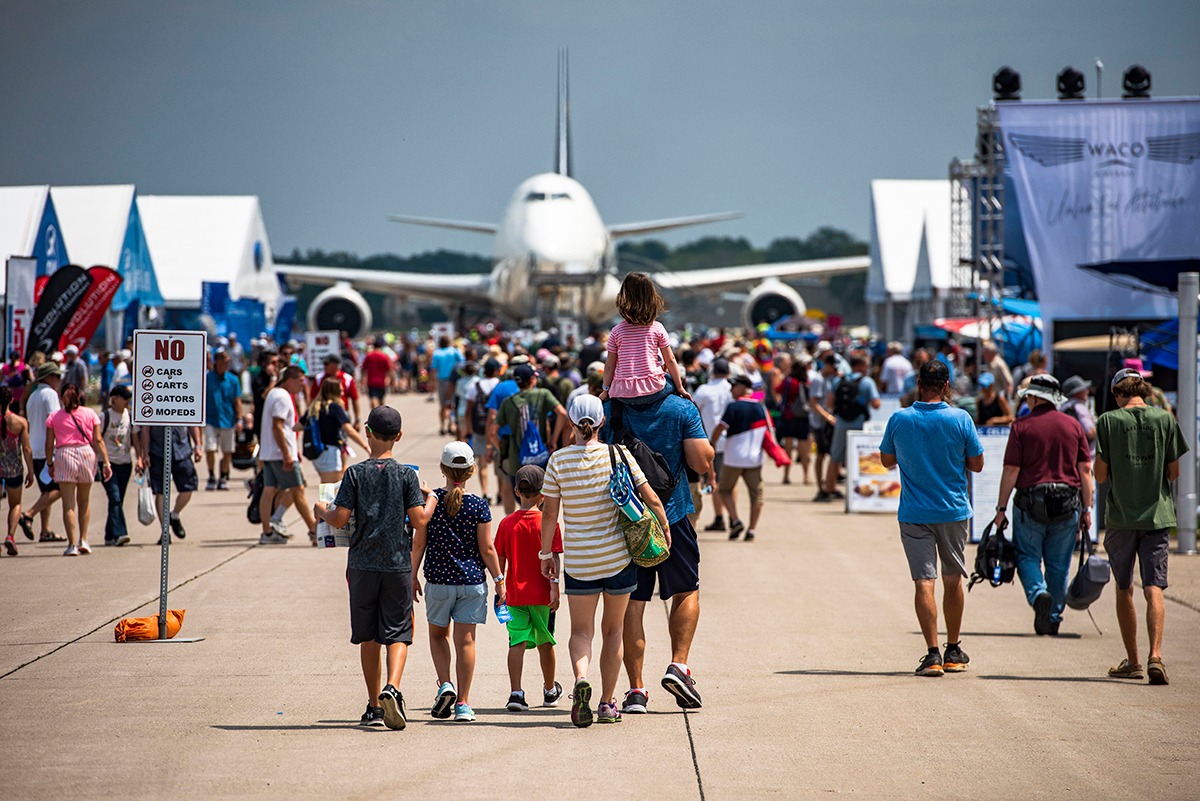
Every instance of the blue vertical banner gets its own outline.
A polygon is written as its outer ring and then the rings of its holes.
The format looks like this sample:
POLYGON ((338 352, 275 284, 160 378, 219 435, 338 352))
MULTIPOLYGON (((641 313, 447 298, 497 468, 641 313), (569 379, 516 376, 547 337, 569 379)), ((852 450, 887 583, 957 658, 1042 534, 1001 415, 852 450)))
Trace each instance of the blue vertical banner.
POLYGON ((297 307, 297 300, 295 296, 284 295, 280 300, 276 310, 275 319, 274 339, 278 343, 282 343, 291 339, 295 323, 295 318, 297 307))
POLYGON ((66 246, 51 196, 47 193, 32 257, 37 258, 37 277, 50 275, 69 262, 66 246))
POLYGON ((227 333, 236 334, 239 342, 249 343, 252 339, 257 337, 266 329, 265 307, 262 302, 250 299, 240 299, 228 302, 225 315, 226 319, 227 333))
POLYGON ((140 311, 140 304, 138 300, 133 300, 125 307, 123 317, 123 329, 121 335, 120 348, 127 347, 127 343, 131 343, 133 338, 134 331, 138 328, 138 324, 140 311))
POLYGON ((157 283, 156 277, 135 199, 132 204, 123 241, 119 265, 117 269, 123 280, 113 300, 113 308, 122 308, 136 300, 149 307, 160 307, 165 303, 157 283))
POLYGON ((216 326, 216 335, 221 336, 227 335, 227 311, 230 300, 229 282, 212 282, 202 281, 201 312, 212 318, 216 326))

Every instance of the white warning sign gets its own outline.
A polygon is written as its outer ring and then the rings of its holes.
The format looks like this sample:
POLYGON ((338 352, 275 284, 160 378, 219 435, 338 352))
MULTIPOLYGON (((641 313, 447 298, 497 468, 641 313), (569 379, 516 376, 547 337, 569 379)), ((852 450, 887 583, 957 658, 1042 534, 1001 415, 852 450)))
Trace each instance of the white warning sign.
POLYGON ((167 426, 202 426, 205 422, 205 411, 207 359, 206 332, 184 331, 139 330, 134 332, 133 399, 133 421, 134 425, 167 426))

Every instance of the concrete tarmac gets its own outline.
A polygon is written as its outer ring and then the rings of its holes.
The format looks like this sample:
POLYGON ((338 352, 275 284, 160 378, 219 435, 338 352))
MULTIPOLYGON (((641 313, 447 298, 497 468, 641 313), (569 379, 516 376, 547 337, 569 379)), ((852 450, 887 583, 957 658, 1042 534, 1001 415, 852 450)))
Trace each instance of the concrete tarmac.
MULTIPOLYGON (((1018 587, 977 586, 967 599, 963 646, 972 659, 968 672, 930 680, 911 674, 924 650, 912 606, 912 588, 894 519, 812 503, 813 487, 780 484, 778 471, 768 467, 767 507, 755 543, 728 542, 723 534, 702 534, 702 615, 690 662, 706 706, 686 715, 656 683, 669 658, 664 605, 647 606, 649 714, 579 731, 570 725, 567 699, 557 709, 507 713, 506 632, 494 619, 479 629, 473 724, 434 721, 427 713, 436 689, 421 605, 403 684, 411 722, 402 733, 357 725, 366 700, 355 646, 350 646, 343 552, 311 549, 295 512, 287 518, 297 535, 288 546, 257 546, 258 531, 245 520, 245 491, 198 492, 183 515, 188 537, 171 545, 170 608, 188 610, 181 636, 204 637, 204 642, 115 644, 112 628, 121 617, 156 615, 159 574, 158 530, 137 524, 132 486, 127 507, 134 543, 66 560, 61 546, 29 543, 18 535, 19 556, 0 558, 0 797, 7 799, 369 798, 373 797, 683 799, 816 798, 838 794, 869 798, 1197 798, 1200 794, 1200 559, 1172 556, 1164 651, 1170 686, 1107 679, 1105 670, 1123 657, 1110 585, 1092 610, 1101 635, 1086 614, 1069 610, 1058 639, 1033 635, 1031 610, 1018 587)), ((404 415, 407 432, 396 454, 434 482, 443 438, 436 436, 435 407, 419 395, 390 399, 404 415)), ((570 688, 565 603, 558 624, 558 678, 570 688)), ((93 493, 92 543, 102 542, 104 498, 98 486, 93 493)), ((532 653, 525 666, 526 691, 535 698, 539 672, 532 653)))

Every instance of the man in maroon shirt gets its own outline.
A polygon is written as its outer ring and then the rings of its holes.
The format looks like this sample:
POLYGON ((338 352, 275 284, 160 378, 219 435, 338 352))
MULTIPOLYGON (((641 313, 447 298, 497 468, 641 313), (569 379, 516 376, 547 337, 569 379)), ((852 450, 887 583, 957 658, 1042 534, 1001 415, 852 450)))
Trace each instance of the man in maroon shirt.
POLYGON ((1007 525, 1006 510, 1010 494, 1016 488, 1013 540, 1017 550, 1017 570, 1028 600, 1035 610, 1034 628, 1037 635, 1057 635, 1062 618, 1076 536, 1081 529, 1086 537, 1091 521, 1092 489, 1090 450, 1082 428, 1076 419, 1056 409, 1065 401, 1056 378, 1048 374, 1035 375, 1017 397, 1024 399, 1032 411, 1014 422, 1009 435, 994 523, 1000 529, 1007 525))

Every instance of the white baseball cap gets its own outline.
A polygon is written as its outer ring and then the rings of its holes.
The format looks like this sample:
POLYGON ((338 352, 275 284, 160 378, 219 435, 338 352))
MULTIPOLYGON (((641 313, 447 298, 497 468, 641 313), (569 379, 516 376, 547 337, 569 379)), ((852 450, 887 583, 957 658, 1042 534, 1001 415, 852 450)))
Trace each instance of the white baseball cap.
POLYGON ((448 467, 458 469, 474 466, 474 452, 468 443, 460 441, 453 441, 444 446, 441 457, 441 465, 448 467))
POLYGON ((575 397, 570 403, 568 414, 572 422, 578 425, 586 419, 594 425, 598 425, 605 420, 603 406, 599 397, 589 394, 582 394, 575 397))

